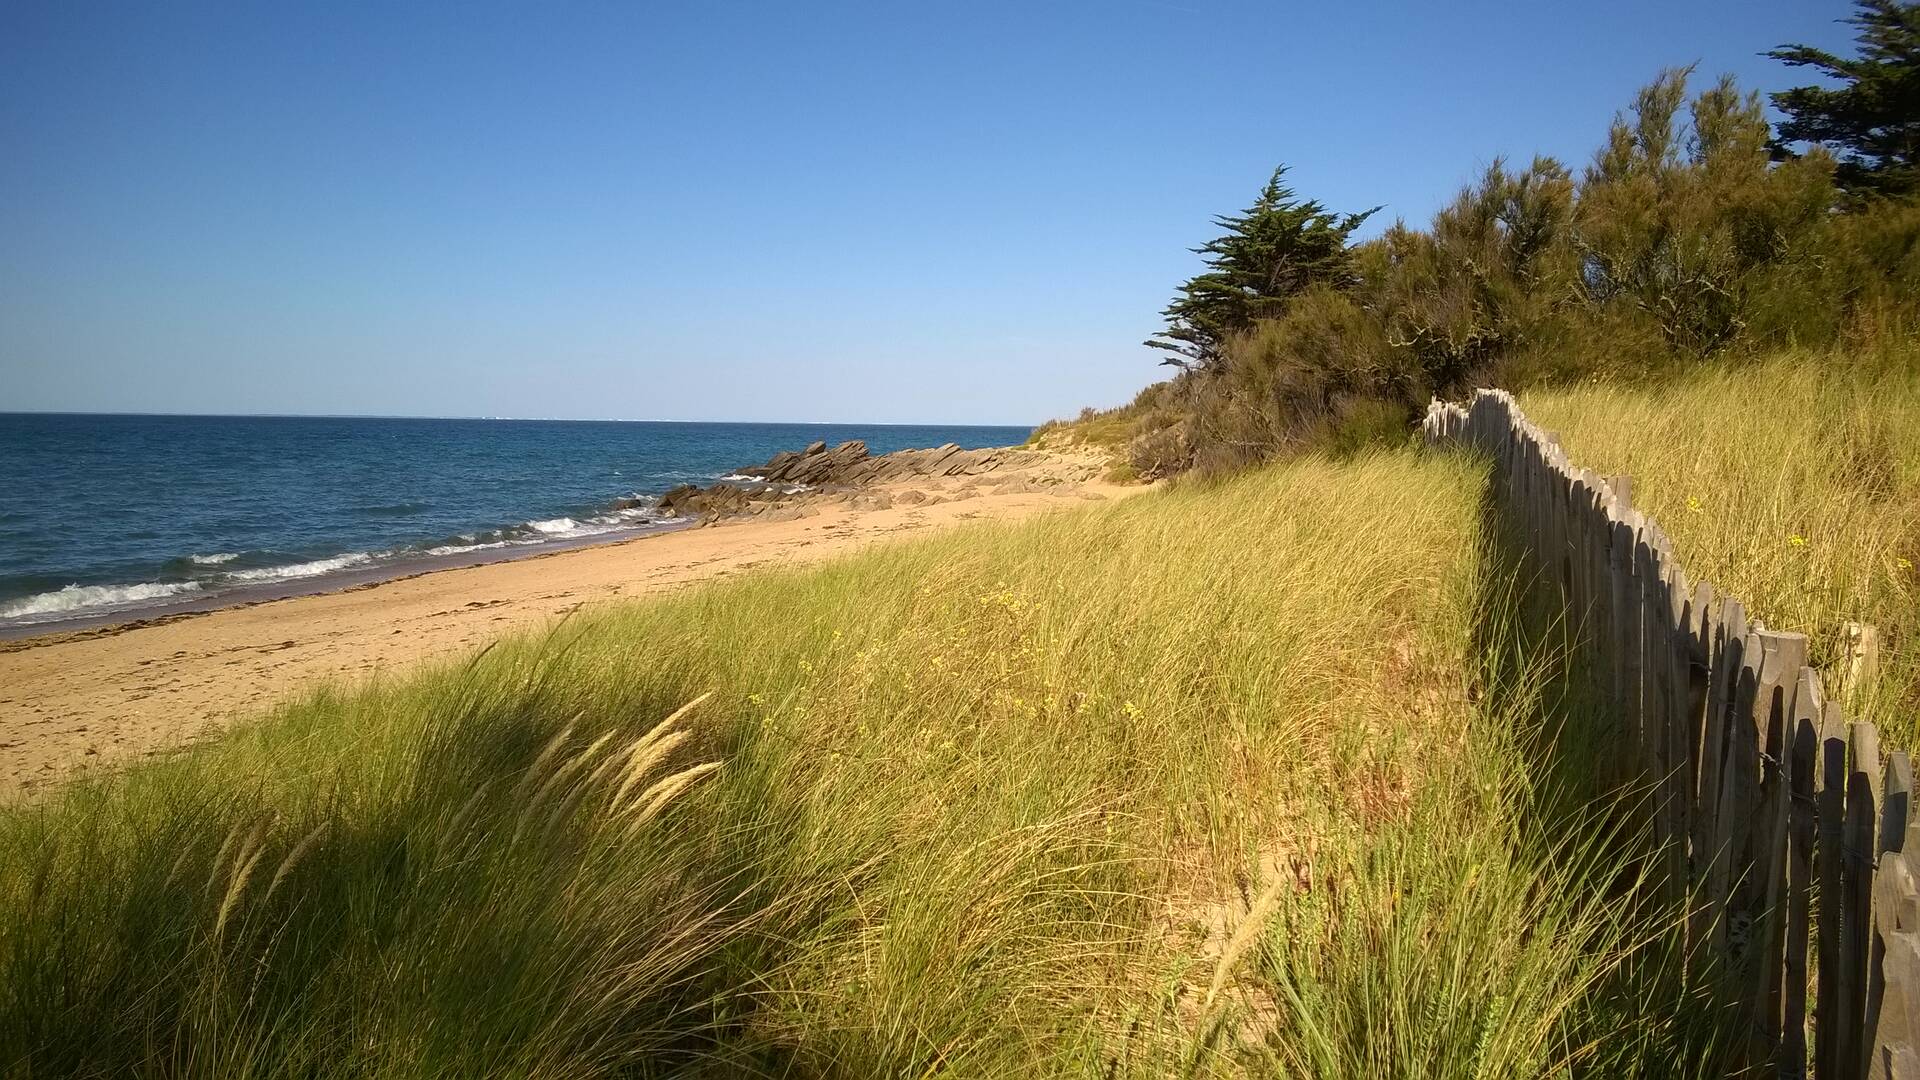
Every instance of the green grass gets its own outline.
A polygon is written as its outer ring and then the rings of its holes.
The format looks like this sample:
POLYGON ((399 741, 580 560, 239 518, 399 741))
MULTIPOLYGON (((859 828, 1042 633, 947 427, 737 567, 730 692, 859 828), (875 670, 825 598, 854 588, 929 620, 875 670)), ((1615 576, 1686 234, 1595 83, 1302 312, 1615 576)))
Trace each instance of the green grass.
POLYGON ((329 690, 205 748, 0 813, 0 1058, 15 1075, 294 1076, 1501 1076, 1633 1075, 1649 1059, 1700 1060, 1700 1019, 1659 990, 1658 921, 1610 886, 1637 866, 1592 827, 1541 828, 1550 770, 1537 680, 1506 678, 1476 657, 1501 629, 1505 585, 1477 515, 1482 474, 1467 460, 1372 453, 1341 463, 1313 459, 1008 526, 972 527, 802 571, 759 574, 654 601, 588 611, 553 630, 405 680, 329 690), (670 713, 711 693, 672 725, 682 742, 655 730, 670 713))
POLYGON ((1711 581, 1771 627, 1808 633, 1814 662, 1826 669, 1828 687, 1838 688, 1845 623, 1860 622, 1877 627, 1882 638, 1879 678, 1845 693, 1852 715, 1873 718, 1898 746, 1920 746, 1920 568, 1920 366, 1911 352, 1890 362, 1849 365, 1846 358, 1787 353, 1756 365, 1706 369, 1654 388, 1600 384, 1520 395, 1523 409, 1543 427, 1557 430, 1574 461, 1605 473, 1633 476, 1635 505, 1658 518, 1693 576, 1711 581))
POLYGON ((1117 457, 1124 457, 1127 444, 1132 437, 1139 410, 1131 405, 1103 411, 1086 410, 1076 419, 1069 421, 1050 421, 1036 429, 1029 437, 1028 445, 1038 448, 1083 446, 1099 449, 1117 457))

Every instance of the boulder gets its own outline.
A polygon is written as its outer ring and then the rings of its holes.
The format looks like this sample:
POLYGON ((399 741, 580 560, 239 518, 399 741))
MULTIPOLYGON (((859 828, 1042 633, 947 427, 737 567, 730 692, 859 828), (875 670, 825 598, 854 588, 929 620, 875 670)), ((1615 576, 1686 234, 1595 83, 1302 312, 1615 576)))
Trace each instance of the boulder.
POLYGON ((693 500, 702 494, 700 489, 690 484, 680 484, 671 489, 659 499, 657 507, 664 516, 680 516, 688 511, 693 500))

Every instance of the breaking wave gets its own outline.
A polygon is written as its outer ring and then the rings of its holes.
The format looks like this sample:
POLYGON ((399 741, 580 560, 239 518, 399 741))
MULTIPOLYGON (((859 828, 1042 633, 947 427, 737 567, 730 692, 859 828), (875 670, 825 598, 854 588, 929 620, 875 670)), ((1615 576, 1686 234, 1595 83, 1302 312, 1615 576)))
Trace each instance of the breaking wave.
POLYGON ((187 578, 130 584, 77 584, 0 603, 0 622, 31 623, 157 605, 198 595, 212 596, 224 591, 319 578, 344 571, 403 564, 424 557, 445 557, 638 531, 667 523, 655 508, 655 499, 634 495, 615 501, 611 509, 545 519, 534 519, 497 529, 479 531, 373 552, 355 551, 320 558, 289 561, 289 555, 258 551, 193 554, 167 561, 162 576, 187 578))
POLYGON ((27 597, 0 605, 0 618, 23 619, 41 616, 80 613, 95 609, 109 609, 127 607, 199 591, 202 586, 197 582, 175 582, 171 583, 146 583, 127 585, 69 585, 61 589, 27 597))

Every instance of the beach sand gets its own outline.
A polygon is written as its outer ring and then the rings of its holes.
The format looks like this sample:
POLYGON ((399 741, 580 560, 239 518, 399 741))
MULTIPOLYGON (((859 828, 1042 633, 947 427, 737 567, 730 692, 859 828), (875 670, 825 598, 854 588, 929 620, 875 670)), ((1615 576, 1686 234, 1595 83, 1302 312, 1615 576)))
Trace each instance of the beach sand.
POLYGON ((988 488, 937 505, 863 509, 823 504, 815 516, 775 521, 751 519, 465 568, 443 570, 322 594, 267 601, 144 624, 0 642, 0 798, 17 798, 82 772, 170 751, 324 682, 348 683, 398 673, 427 660, 467 653, 508 632, 538 628, 586 604, 647 595, 760 567, 812 562, 834 557, 889 537, 975 520, 1006 520, 1139 492, 1142 488, 1089 483, 1003 494, 988 488))

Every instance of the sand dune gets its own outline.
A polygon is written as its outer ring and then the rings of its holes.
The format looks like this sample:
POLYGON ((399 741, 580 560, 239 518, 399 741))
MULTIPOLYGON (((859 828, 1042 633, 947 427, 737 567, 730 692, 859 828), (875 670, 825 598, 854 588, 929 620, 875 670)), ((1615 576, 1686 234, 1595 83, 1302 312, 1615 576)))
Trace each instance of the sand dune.
POLYGON ((537 627, 586 604, 645 595, 758 567, 822 560, 891 536, 979 519, 1012 519, 1094 498, 1123 496, 1143 489, 1091 483, 1005 494, 988 485, 952 501, 878 509, 826 504, 811 516, 781 520, 754 519, 473 567, 438 571, 337 592, 263 602, 145 625, 0 642, 0 797, 15 797, 84 771, 174 749, 321 683, 386 677, 426 660, 472 651, 505 632, 537 627))

